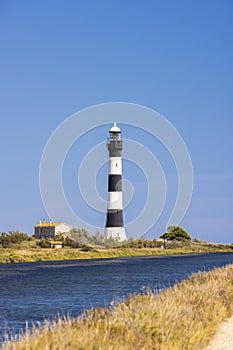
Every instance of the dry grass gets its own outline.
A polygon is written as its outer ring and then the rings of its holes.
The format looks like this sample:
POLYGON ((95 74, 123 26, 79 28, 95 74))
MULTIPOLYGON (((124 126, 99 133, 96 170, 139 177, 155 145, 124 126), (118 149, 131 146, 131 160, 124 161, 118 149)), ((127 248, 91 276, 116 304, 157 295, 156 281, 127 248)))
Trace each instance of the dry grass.
MULTIPOLYGON (((55 260, 53 261, 64 260, 77 260, 81 259, 104 258, 112 258, 124 256, 151 256, 156 255, 165 254, 167 253, 159 249, 154 248, 152 249, 148 248, 142 249, 131 248, 105 249, 101 249, 90 251, 85 252, 80 249, 72 248, 54 249, 46 248, 22 249, 2 248, 0 251, 0 263, 28 262, 42 261, 55 260)), ((187 253, 187 251, 184 252, 187 253)))
POLYGON ((33 331, 31 335, 28 334, 22 338, 20 342, 10 342, 4 346, 3 350, 58 350, 93 349, 111 350, 115 349, 122 350, 145 350, 149 349, 160 350, 203 349, 215 332, 220 322, 233 314, 233 264, 223 268, 218 268, 211 272, 194 274, 188 279, 158 294, 150 293, 146 296, 138 295, 132 296, 123 303, 117 303, 113 310, 106 308, 97 308, 86 313, 85 317, 81 317, 76 320, 59 321, 55 323, 33 331))
POLYGON ((26 246, 22 244, 17 248, 0 248, 0 263, 29 262, 52 260, 56 261, 61 260, 76 260, 81 259, 104 258, 113 258, 125 256, 147 256, 170 255, 177 255, 194 253, 217 252, 232 252, 233 249, 232 245, 227 245, 200 243, 192 243, 186 246, 166 249, 156 248, 128 248, 124 247, 114 248, 100 248, 92 250, 86 252, 81 249, 66 247, 62 249, 38 248, 34 242, 28 242, 31 244, 26 246))

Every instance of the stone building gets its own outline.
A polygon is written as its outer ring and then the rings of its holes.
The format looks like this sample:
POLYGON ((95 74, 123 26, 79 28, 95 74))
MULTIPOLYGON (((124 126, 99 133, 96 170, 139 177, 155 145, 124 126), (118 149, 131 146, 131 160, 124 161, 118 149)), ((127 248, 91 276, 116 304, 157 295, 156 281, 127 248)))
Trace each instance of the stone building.
POLYGON ((66 223, 62 222, 51 222, 53 221, 47 222, 41 222, 41 220, 39 224, 34 226, 34 232, 35 238, 39 239, 44 238, 54 238, 58 235, 62 233, 69 233, 72 228, 72 226, 66 223))

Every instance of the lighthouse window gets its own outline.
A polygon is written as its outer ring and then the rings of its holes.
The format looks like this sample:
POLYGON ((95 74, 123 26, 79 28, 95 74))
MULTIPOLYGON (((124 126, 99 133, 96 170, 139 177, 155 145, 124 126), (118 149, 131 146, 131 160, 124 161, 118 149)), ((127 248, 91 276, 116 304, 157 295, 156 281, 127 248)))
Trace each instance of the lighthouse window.
POLYGON ((116 163, 116 168, 118 165, 118 163, 116 163))

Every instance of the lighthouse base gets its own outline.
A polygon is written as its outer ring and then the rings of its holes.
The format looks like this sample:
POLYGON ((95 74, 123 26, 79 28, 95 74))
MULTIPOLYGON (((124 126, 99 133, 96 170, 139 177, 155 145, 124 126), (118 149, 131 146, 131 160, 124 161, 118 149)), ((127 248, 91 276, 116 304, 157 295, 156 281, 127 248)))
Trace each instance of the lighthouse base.
POLYGON ((112 238, 117 239, 117 237, 120 242, 127 240, 126 232, 125 231, 125 227, 107 227, 106 226, 105 231, 106 238, 112 238))

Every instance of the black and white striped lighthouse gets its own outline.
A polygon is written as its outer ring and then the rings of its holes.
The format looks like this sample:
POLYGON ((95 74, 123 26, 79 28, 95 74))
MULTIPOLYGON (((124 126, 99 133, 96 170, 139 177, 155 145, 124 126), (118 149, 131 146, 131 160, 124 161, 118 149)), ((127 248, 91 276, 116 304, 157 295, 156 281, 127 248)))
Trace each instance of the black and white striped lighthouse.
POLYGON ((121 155, 123 147, 123 143, 121 137, 121 131, 119 127, 114 122, 114 126, 109 130, 110 136, 107 141, 107 145, 109 153, 109 164, 108 187, 108 200, 107 215, 106 222, 105 233, 107 237, 119 238, 119 241, 123 241, 127 239, 125 231, 123 216, 122 184, 122 162, 121 155))

